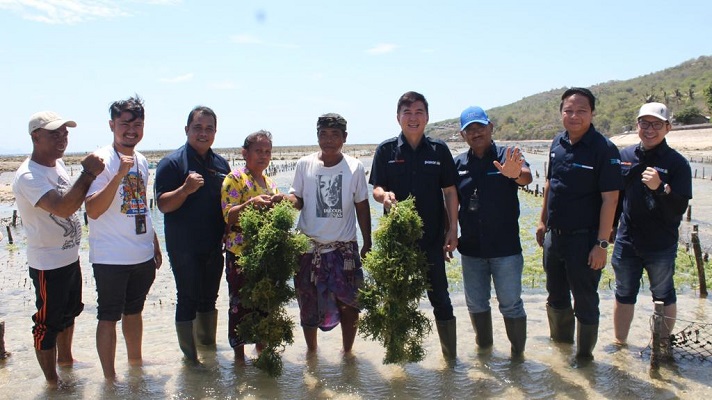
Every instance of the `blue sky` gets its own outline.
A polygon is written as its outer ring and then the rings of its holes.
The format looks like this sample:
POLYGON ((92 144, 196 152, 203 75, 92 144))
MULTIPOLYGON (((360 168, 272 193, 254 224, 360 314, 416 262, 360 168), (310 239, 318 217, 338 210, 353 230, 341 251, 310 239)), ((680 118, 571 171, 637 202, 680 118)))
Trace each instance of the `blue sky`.
POLYGON ((396 119, 397 98, 409 89, 424 93, 430 104, 430 122, 457 117, 462 109, 474 104, 489 108, 508 104, 535 93, 565 86, 588 86, 611 80, 625 80, 671 67, 700 55, 712 55, 710 12, 707 2, 686 0, 672 1, 481 1, 477 0, 439 1, 333 1, 47 0, 0 0, 0 107, 4 131, 0 137, 0 153, 26 153, 32 150, 27 130, 28 116, 39 110, 53 110, 78 122, 78 127, 70 130, 69 152, 91 151, 110 142, 108 107, 112 101, 138 93, 145 99, 147 112, 145 135, 138 149, 172 149, 184 144, 186 118, 191 108, 199 104, 211 106, 218 114, 218 131, 214 147, 239 147, 248 133, 264 128, 273 132, 275 145, 315 144, 315 119, 325 112, 338 112, 348 120, 349 143, 377 143, 400 132, 396 119))

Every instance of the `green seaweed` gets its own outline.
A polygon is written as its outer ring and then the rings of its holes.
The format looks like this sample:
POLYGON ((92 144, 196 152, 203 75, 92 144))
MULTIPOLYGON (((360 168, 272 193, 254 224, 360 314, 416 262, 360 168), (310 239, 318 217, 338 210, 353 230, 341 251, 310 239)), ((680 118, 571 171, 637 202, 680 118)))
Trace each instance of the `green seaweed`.
POLYGON ((304 235, 293 231, 296 212, 289 202, 283 201, 268 210, 258 210, 250 206, 243 210, 240 216, 240 223, 245 241, 245 246, 240 257, 240 263, 246 277, 246 283, 239 293, 241 302, 252 311, 246 315, 237 327, 237 334, 247 342, 260 343, 266 345, 255 361, 255 366, 267 372, 271 376, 281 376, 283 364, 280 354, 287 344, 292 344, 294 340, 293 333, 294 323, 286 313, 286 306, 295 296, 295 291, 289 284, 297 270, 299 256, 308 249, 309 239, 304 235))
POLYGON ((427 278, 428 265, 425 255, 415 243, 422 237, 422 221, 416 211, 414 198, 410 197, 396 205, 387 216, 382 217, 374 234, 374 247, 363 260, 364 269, 368 272, 365 283, 359 294, 360 303, 366 313, 359 323, 360 334, 365 338, 379 341, 387 349, 383 360, 385 364, 422 361, 426 353, 421 340, 432 331, 431 321, 419 310, 419 302, 425 291, 429 289, 427 278))

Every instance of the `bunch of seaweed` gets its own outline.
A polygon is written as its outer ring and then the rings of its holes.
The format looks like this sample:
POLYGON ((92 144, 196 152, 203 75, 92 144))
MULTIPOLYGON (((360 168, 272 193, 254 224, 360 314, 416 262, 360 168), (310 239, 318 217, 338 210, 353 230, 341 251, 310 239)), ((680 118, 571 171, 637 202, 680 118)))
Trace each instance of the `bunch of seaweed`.
POLYGON ((420 300, 429 286, 427 280, 428 265, 425 255, 415 243, 422 237, 422 221, 415 208, 415 198, 409 197, 392 208, 388 214, 382 217, 374 234, 374 246, 363 262, 364 268, 368 273, 364 285, 359 294, 360 303, 366 313, 359 323, 360 334, 365 338, 379 341, 386 349, 383 364, 413 362, 421 361, 426 354, 421 341, 432 329, 430 320, 418 309, 420 300))
POLYGON ((237 334, 247 342, 260 343, 266 345, 255 361, 255 366, 268 372, 271 377, 281 375, 283 365, 281 354, 287 344, 292 344, 294 323, 286 313, 286 304, 295 297, 295 291, 289 284, 298 268, 298 258, 308 247, 308 237, 293 230, 296 212, 288 201, 283 201, 268 210, 258 210, 250 206, 243 210, 240 216, 240 223, 245 241, 245 246, 240 257, 240 262, 246 277, 246 283, 239 293, 241 302, 252 311, 246 315, 237 327, 237 334))

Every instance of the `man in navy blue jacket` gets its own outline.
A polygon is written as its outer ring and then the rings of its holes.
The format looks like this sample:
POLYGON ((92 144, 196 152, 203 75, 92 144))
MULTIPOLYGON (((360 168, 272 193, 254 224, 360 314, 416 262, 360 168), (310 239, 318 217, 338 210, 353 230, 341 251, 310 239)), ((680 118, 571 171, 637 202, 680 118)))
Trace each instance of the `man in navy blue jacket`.
POLYGON ((667 144, 665 137, 671 128, 667 106, 660 103, 647 103, 641 107, 638 115, 637 126, 640 143, 626 148, 621 153, 621 163, 625 186, 622 195, 622 211, 611 261, 615 272, 616 281, 614 313, 614 328, 615 342, 620 345, 626 344, 643 272, 647 270, 653 301, 663 301, 666 329, 663 336, 668 336, 675 322, 676 314, 676 295, 673 279, 679 234, 678 228, 692 194, 691 169, 687 160, 667 144))

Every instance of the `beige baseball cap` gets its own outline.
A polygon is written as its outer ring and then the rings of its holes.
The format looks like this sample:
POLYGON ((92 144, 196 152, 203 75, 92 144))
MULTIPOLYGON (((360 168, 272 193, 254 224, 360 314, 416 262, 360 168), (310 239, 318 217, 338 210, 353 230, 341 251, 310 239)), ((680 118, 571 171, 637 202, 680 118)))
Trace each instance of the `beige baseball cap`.
POLYGON ((29 134, 38 129, 54 130, 59 128, 64 125, 71 127, 76 127, 77 125, 75 121, 64 119, 55 112, 47 111, 41 111, 43 112, 38 112, 32 115, 29 122, 29 134))

